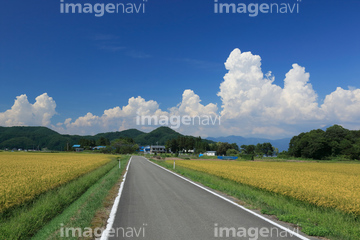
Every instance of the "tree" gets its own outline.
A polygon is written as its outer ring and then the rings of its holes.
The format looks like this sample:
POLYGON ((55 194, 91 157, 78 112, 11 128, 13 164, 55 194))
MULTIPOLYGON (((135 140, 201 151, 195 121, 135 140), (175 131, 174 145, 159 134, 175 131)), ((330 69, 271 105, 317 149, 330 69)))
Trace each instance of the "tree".
POLYGON ((308 143, 305 139, 302 138, 307 134, 303 133, 302 133, 297 136, 295 136, 290 140, 288 152, 291 156, 297 157, 301 157, 302 153, 301 154, 302 149, 306 147, 308 143))
POLYGON ((350 131, 346 129, 341 126, 337 125, 330 126, 332 127, 327 128, 324 136, 327 140, 329 145, 331 148, 331 152, 332 156, 336 156, 340 154, 345 149, 341 146, 341 142, 348 140, 346 138, 349 134, 350 131))
POLYGON ((92 147, 93 147, 97 144, 95 144, 95 140, 90 140, 85 138, 81 138, 78 142, 78 143, 82 148, 89 149, 92 147))
POLYGON ((228 151, 226 150, 233 149, 231 145, 232 144, 230 144, 226 142, 218 142, 217 150, 216 150, 218 155, 225 155, 227 152, 228 151))
POLYGON ((280 155, 279 154, 279 149, 274 147, 273 146, 273 151, 276 156, 280 155))
POLYGON ((172 153, 173 152, 174 153, 178 151, 179 149, 178 141, 175 139, 170 139, 172 140, 168 140, 165 145, 166 149, 170 149, 172 153))
POLYGON ((310 135, 312 139, 309 144, 308 149, 309 156, 308 157, 315 159, 323 159, 331 155, 331 148, 328 143, 327 139, 325 137, 323 132, 315 132, 311 131, 310 134, 310 135))
POLYGON ((236 143, 232 143, 231 145, 232 149, 233 149, 239 152, 240 150, 237 144, 236 143))
POLYGON ((261 158, 265 155, 265 153, 262 148, 262 144, 258 143, 255 148, 255 154, 261 158))
POLYGON ((106 146, 110 145, 110 143, 109 139, 108 139, 104 137, 99 137, 101 138, 97 139, 96 144, 98 146, 106 146))
POLYGON ((330 140, 335 141, 339 142, 345 138, 349 133, 350 131, 347 129, 346 129, 339 125, 334 125, 326 129, 325 136, 328 139, 332 139, 330 140))
POLYGON ((185 137, 185 150, 193 150, 195 147, 195 139, 192 137, 185 137))
POLYGON ((302 133, 297 136, 294 136, 290 141, 288 154, 294 157, 298 157, 318 159, 325 159, 331 156, 334 157, 340 156, 344 156, 350 159, 360 159, 360 131, 351 131, 342 127, 343 126, 335 125, 328 128, 324 131, 320 129, 310 131, 306 133, 302 133))
POLYGON ((332 139, 326 138, 325 132, 320 129, 316 129, 318 130, 313 130, 307 133, 302 133, 299 135, 292 138, 290 142, 289 153, 291 156, 298 157, 318 159, 323 159, 327 157, 332 154, 332 149, 330 145, 332 139))
POLYGON ((209 148, 209 144, 205 141, 202 140, 201 137, 199 137, 196 139, 195 146, 195 152, 198 153, 202 153, 207 151, 211 148, 209 148))
POLYGON ((241 145, 241 149, 243 153, 253 155, 255 155, 255 147, 256 149, 255 145, 241 145))
POLYGON ((217 143, 210 143, 209 146, 209 151, 217 151, 217 143))
POLYGON ((272 144, 268 142, 269 143, 261 143, 263 144, 258 143, 256 146, 255 152, 259 155, 261 156, 265 155, 268 156, 272 156, 274 152, 273 153, 273 148, 272 144))
POLYGON ((228 149, 226 152, 226 156, 237 156, 239 153, 240 152, 235 149, 228 149))
POLYGON ((122 138, 114 140, 111 144, 112 150, 114 153, 127 154, 134 153, 139 148, 137 144, 136 145, 134 141, 132 138, 126 137, 128 138, 122 138))

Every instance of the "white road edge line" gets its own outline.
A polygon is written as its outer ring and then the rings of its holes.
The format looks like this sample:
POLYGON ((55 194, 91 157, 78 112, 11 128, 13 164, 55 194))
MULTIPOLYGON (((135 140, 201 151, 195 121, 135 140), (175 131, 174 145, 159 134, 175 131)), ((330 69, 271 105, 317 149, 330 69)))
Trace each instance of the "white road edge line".
POLYGON ((109 231, 112 229, 116 214, 120 200, 124 186, 129 167, 132 159, 132 155, 127 166, 126 171, 123 177, 123 181, 121 183, 118 195, 115 200, 111 211, 109 217, 109 218, 107 221, 107 226, 105 230, 103 232, 101 236, 100 240, 108 240, 109 231))
POLYGON ((163 167, 152 162, 146 158, 145 158, 147 161, 153 164, 158 167, 163 169, 188 182, 212 194, 236 206, 252 214, 279 228, 286 231, 290 234, 299 238, 303 240, 311 240, 281 225, 250 210, 216 193, 182 176, 163 167))

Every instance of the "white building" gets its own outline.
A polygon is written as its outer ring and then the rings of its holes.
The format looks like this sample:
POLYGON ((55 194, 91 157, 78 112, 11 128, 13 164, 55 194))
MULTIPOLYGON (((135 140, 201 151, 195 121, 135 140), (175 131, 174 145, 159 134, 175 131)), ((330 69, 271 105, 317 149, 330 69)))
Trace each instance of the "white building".
POLYGON ((204 153, 204 155, 209 156, 216 156, 216 151, 208 151, 204 153))
POLYGON ((165 146, 155 145, 153 146, 152 144, 150 147, 150 153, 165 153, 166 151, 165 146))

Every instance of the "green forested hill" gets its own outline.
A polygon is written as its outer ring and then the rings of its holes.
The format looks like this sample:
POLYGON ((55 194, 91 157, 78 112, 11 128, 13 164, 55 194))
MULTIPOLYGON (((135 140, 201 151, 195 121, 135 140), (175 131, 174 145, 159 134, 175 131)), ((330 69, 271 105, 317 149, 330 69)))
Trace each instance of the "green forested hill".
POLYGON ((128 129, 130 130, 126 130, 119 132, 114 132, 100 133, 94 136, 93 138, 97 139, 101 137, 103 137, 108 139, 111 141, 115 139, 127 137, 133 138, 134 139, 140 135, 144 134, 145 133, 136 129, 128 129))
POLYGON ((152 145, 159 144, 164 145, 168 139, 169 140, 174 139, 180 137, 178 136, 183 136, 183 135, 167 127, 160 127, 148 133, 143 133, 139 135, 134 138, 135 142, 140 145, 152 145))
POLYGON ((69 140, 71 142, 71 136, 62 135, 52 130, 45 127, 0 127, 0 149, 8 148, 10 149, 14 148, 31 149, 40 149, 46 147, 49 149, 59 150, 60 145, 63 148, 69 140))
POLYGON ((120 138, 131 137, 138 145, 165 144, 166 141, 183 135, 167 127, 160 127, 149 133, 145 133, 136 129, 131 129, 119 132, 100 133, 93 136, 65 135, 60 134, 46 127, 0 127, 0 149, 6 149, 4 148, 13 149, 13 148, 20 149, 38 149, 47 148, 51 150, 64 150, 68 144, 70 147, 79 143, 80 139, 84 139, 96 141, 101 138, 105 138, 111 141, 120 138))

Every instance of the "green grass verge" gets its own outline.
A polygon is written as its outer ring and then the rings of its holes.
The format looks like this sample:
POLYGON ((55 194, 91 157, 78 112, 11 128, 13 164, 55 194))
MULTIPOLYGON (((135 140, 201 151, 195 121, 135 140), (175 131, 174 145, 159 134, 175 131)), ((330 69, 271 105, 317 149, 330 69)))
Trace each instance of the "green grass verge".
POLYGON ((60 214, 72 203, 78 199, 82 195, 101 178, 118 165, 118 161, 115 159, 99 168, 76 179, 55 189, 49 191, 41 195, 32 201, 13 209, 9 212, 0 216, 0 233, 1 239, 11 240, 14 239, 29 239, 33 236, 56 216, 60 214))
POLYGON ((177 166, 173 171, 173 165, 162 161, 152 161, 164 167, 211 188, 217 190, 234 197, 245 203, 244 206, 251 209, 259 209, 264 214, 276 216, 280 221, 291 223, 301 227, 301 231, 311 236, 325 237, 334 240, 360 240, 360 220, 358 216, 347 214, 334 209, 324 208, 318 207, 311 204, 278 194, 258 189, 254 187, 237 183, 233 181, 215 176, 205 173, 177 166))
MULTIPOLYGON (((77 200, 72 204, 61 214, 56 217, 48 224, 39 231, 32 239, 35 240, 41 240, 45 239, 49 240, 60 239, 79 239, 80 236, 72 236, 73 231, 65 231, 66 228, 78 228, 84 233, 89 228, 91 228, 91 223, 98 209, 99 209, 103 206, 103 202, 110 190, 119 180, 122 175, 123 171, 126 167, 130 156, 121 156, 121 169, 119 169, 117 165, 110 170, 109 172, 93 185, 77 200)), ((96 228, 90 231, 94 237, 101 237, 101 230, 96 230, 96 228)))

